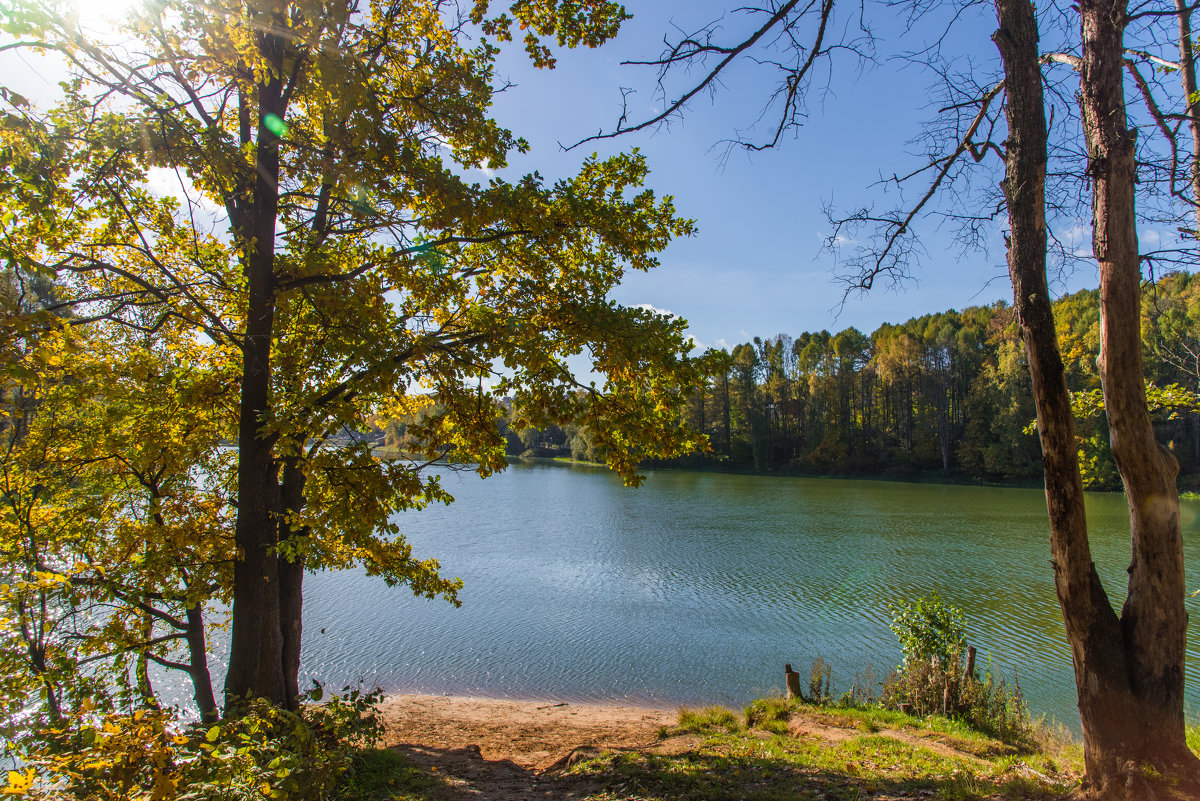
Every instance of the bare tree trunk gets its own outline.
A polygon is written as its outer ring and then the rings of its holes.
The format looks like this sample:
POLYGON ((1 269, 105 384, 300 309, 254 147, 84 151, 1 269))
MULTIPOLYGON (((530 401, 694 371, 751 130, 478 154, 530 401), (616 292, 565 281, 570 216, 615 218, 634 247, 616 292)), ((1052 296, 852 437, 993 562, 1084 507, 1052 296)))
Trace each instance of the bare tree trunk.
POLYGON ((1120 618, 1128 662, 1125 669, 1135 713, 1117 732, 1105 732, 1113 740, 1111 752, 1106 743, 1089 758, 1108 773, 1130 758, 1152 763, 1163 773, 1184 769, 1193 780, 1200 778, 1200 762, 1185 748, 1183 702, 1187 615, 1184 607, 1185 585, 1176 477, 1179 467, 1173 456, 1157 443, 1146 404, 1140 323, 1141 277, 1135 213, 1136 131, 1127 127, 1123 79, 1124 29, 1127 22, 1126 0, 1086 0, 1080 4, 1083 35, 1080 99, 1093 189, 1093 249, 1100 271, 1100 371, 1114 460, 1122 477, 1130 512, 1133 557, 1129 572, 1129 593, 1120 618))
POLYGON ((1082 96, 1095 191, 1095 246, 1101 269, 1103 379, 1114 453, 1126 484, 1134 543, 1128 601, 1121 617, 1117 617, 1094 569, 1089 546, 1070 401, 1055 332, 1046 280, 1045 174, 1047 161, 1046 128, 1035 11, 1029 0, 995 0, 1000 25, 994 39, 1004 59, 1009 133, 1004 188, 1010 219, 1009 265, 1018 319, 1027 350, 1043 454, 1056 588, 1073 657, 1085 745, 1086 795, 1096 798, 1147 801, 1154 798, 1193 797, 1200 765, 1186 748, 1183 731, 1183 578, 1173 460, 1155 442, 1145 402, 1141 360, 1138 257, 1133 214, 1133 135, 1126 129, 1121 81, 1124 4, 1092 0, 1083 2, 1084 40, 1082 96), (1151 786, 1151 766, 1165 781, 1151 786))

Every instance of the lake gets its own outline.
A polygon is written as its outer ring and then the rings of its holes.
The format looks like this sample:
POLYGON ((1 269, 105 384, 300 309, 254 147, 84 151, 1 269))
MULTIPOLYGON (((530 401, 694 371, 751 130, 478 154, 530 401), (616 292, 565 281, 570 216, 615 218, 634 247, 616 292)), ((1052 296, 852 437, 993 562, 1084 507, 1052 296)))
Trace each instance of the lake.
MULTIPOLYGON (((674 706, 718 703, 739 707, 755 697, 782 690, 784 662, 793 663, 806 683, 810 662, 819 655, 832 665, 835 694, 849 687, 856 671, 872 664, 880 677, 901 659, 886 604, 937 592, 966 613, 970 643, 979 647, 979 665, 1020 686, 1033 710, 1078 729, 1070 658, 1054 593, 1044 498, 1040 490, 652 471, 641 489, 627 489, 606 469, 520 462, 490 479, 444 470, 443 483, 458 502, 404 515, 400 522, 418 558, 438 557, 445 575, 463 578, 462 607, 421 599, 354 570, 307 577, 302 683, 314 678, 334 689, 360 681, 383 690, 674 706)), ((1086 502, 1095 560, 1115 605, 1123 602, 1130 549, 1124 496, 1090 494, 1086 502)), ((1183 502, 1183 528, 1190 587, 1200 587, 1200 503, 1183 502)), ((1189 719, 1200 713, 1199 639, 1193 626, 1188 655, 1189 719)), ((1194 621, 1199 599, 1187 599, 1194 621)))

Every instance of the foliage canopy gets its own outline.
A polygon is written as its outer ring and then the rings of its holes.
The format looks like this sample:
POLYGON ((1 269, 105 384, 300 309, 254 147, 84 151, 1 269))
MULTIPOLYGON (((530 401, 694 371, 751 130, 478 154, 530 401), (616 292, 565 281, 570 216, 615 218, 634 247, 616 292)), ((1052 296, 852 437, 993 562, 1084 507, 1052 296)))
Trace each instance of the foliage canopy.
MULTIPOLYGON (((5 34, 66 61, 72 74, 54 108, 42 109, 7 91, 0 123, 0 186, 12 201, 0 220, 6 447, 0 537, 6 552, 1 680, 37 706, 38 727, 6 729, 9 745, 36 761, 56 724, 156 705, 148 664, 186 670, 204 718, 218 716, 207 668, 204 613, 218 603, 231 605, 232 647, 225 685, 226 713, 247 713, 254 697, 297 708, 302 573, 357 564, 420 595, 455 600, 459 585, 405 543, 398 512, 452 499, 426 467, 446 457, 487 474, 504 466, 504 440, 496 428, 503 398, 522 409, 514 425, 583 424, 630 484, 643 457, 687 452, 701 443, 677 412, 700 369, 688 356, 684 322, 608 300, 626 269, 649 270, 666 243, 693 230, 666 199, 641 188, 648 168, 638 152, 584 159, 576 175, 551 182, 538 175, 478 180, 529 145, 489 117, 498 49, 519 27, 534 64, 553 67, 553 46, 599 45, 615 34, 626 15, 621 6, 597 0, 459 6, 433 0, 302 0, 286 3, 169 0, 143 4, 115 40, 97 40, 58 2, 22 2, 2 12, 5 34), (407 434, 419 446, 404 460, 378 461, 361 434, 377 421, 425 410, 407 434)), ((31 711, 14 702, 7 723, 31 711)))

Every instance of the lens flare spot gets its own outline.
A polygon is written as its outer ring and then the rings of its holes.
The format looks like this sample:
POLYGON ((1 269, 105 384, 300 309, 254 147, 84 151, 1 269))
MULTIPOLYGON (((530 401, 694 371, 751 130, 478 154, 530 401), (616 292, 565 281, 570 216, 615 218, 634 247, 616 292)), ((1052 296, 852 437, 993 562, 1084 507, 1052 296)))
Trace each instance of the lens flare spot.
POLYGON ((287 125, 281 117, 273 113, 269 113, 263 116, 263 125, 266 129, 279 138, 283 138, 287 136, 289 129, 287 125))

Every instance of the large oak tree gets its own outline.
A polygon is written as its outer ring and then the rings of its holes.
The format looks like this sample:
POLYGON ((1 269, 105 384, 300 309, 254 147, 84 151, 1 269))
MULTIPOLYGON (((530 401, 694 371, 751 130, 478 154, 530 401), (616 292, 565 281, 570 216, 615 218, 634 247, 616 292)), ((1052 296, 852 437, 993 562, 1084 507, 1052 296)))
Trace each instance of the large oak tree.
POLYGON ((6 142, 29 153, 45 184, 31 188, 10 162, 7 180, 26 202, 2 222, 5 259, 21 274, 54 276, 73 328, 120 326, 153 340, 166 330, 189 332, 229 368, 235 396, 224 434, 237 445, 231 470, 232 564, 226 589, 232 602, 232 641, 224 691, 227 711, 249 696, 297 707, 304 570, 359 564, 422 595, 454 598, 458 583, 438 575, 436 561, 416 559, 403 538, 397 512, 450 497, 424 467, 447 455, 486 474, 503 466, 503 440, 496 431, 498 401, 510 395, 523 415, 516 427, 574 420, 587 427, 631 484, 644 455, 679 453, 698 444, 678 415, 685 388, 698 378, 679 320, 617 305, 606 298, 626 269, 652 269, 657 251, 693 226, 675 216, 671 201, 640 189, 648 169, 638 154, 585 160, 576 176, 548 184, 536 173, 512 181, 482 177, 528 146, 489 118, 497 45, 525 29, 524 46, 537 66, 553 66, 551 46, 599 45, 615 34, 626 14, 617 4, 595 0, 513 4, 497 13, 483 0, 466 7, 434 0, 247 2, 169 0, 141 6, 118 38, 94 39, 65 8, 52 3, 21 4, 5 18, 8 32, 66 62, 73 76, 58 107, 45 114, 7 93, 6 142), (355 434, 381 419, 423 411, 422 422, 408 431, 417 444, 410 459, 381 463, 355 434), (165 178, 179 189, 150 191, 165 178))

